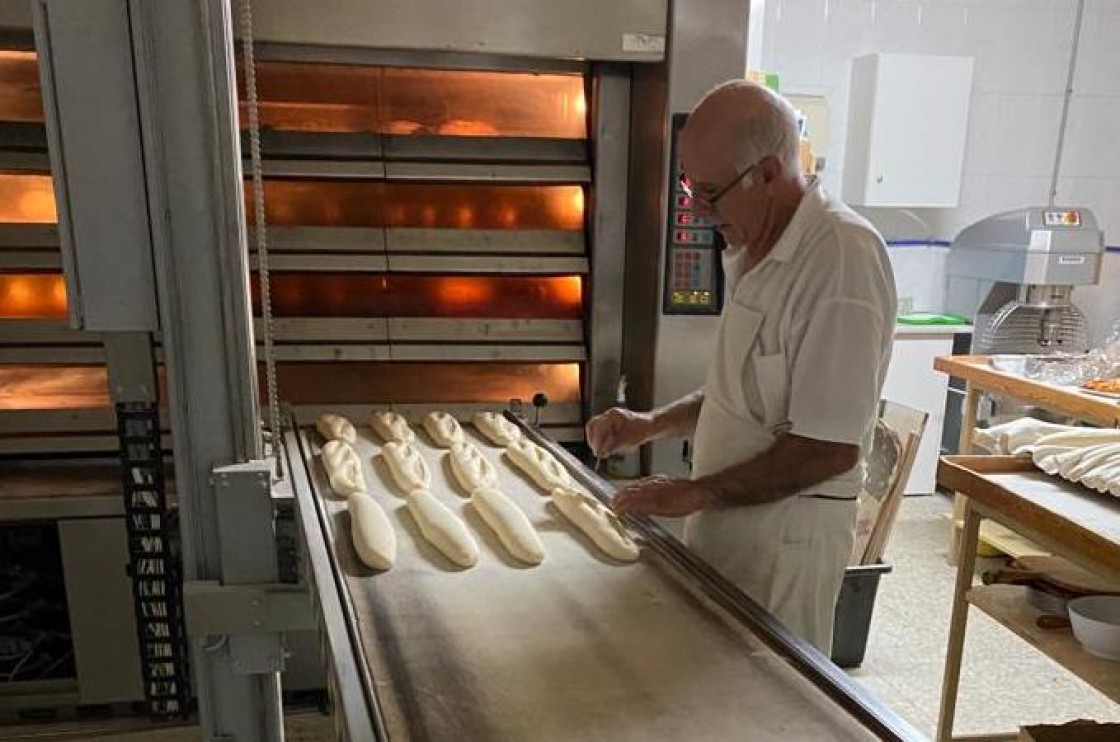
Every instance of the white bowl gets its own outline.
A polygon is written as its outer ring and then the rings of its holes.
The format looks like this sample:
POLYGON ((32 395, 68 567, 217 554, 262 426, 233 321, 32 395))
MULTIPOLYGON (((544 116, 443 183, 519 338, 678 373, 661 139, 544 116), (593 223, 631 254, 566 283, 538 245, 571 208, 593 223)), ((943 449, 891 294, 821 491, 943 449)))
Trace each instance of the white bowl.
POLYGON ((1073 633, 1088 653, 1101 658, 1120 661, 1120 596, 1092 596, 1070 600, 1068 607, 1073 633))

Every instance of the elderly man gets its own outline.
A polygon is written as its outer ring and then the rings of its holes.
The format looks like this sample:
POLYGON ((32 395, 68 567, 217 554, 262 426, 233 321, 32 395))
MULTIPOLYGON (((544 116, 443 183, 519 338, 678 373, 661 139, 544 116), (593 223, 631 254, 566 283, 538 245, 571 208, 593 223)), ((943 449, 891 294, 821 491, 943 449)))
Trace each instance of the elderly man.
POLYGON ((800 174, 795 113, 786 101, 761 86, 734 80, 715 89, 693 110, 680 139, 684 189, 727 239, 723 262, 728 286, 715 349, 704 388, 647 414, 614 408, 590 420, 586 430, 591 448, 600 456, 671 435, 694 436, 692 479, 655 476, 636 481, 618 492, 614 506, 618 513, 686 517, 685 540, 691 548, 794 631, 827 654, 830 650, 835 605, 854 538, 858 491, 892 345, 896 295, 883 240, 868 222, 800 174))

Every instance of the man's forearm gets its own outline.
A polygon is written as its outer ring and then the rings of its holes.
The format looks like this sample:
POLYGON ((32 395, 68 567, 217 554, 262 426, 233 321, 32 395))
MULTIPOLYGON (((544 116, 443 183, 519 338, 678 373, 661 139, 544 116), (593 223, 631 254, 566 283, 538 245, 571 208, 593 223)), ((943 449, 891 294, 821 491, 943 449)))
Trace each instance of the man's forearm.
POLYGON ((859 446, 824 442, 792 435, 784 435, 757 457, 696 480, 696 484, 708 490, 716 507, 758 504, 775 501, 804 490, 848 471, 859 462, 859 446))
POLYGON ((654 410, 650 413, 652 420, 653 434, 649 440, 654 440, 674 436, 691 436, 695 430, 704 396, 702 388, 674 402, 654 410))

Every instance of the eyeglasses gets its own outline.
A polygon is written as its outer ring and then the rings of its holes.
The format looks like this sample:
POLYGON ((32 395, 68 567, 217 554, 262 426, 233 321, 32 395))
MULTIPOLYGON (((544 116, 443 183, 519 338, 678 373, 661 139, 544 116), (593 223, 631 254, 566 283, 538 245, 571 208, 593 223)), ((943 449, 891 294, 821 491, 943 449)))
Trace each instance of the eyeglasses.
POLYGON ((718 201, 729 192, 744 179, 757 164, 756 163, 749 166, 740 172, 728 183, 710 196, 704 196, 695 192, 693 185, 687 174, 682 172, 679 179, 681 190, 690 198, 702 204, 710 209, 714 209, 718 201))

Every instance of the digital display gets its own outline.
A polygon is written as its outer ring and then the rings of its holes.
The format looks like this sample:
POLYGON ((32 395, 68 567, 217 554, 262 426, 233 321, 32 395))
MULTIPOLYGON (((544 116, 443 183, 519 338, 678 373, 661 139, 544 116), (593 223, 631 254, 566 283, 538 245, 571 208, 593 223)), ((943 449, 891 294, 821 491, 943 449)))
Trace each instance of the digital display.
POLYGON ((1067 210, 1063 211, 1048 211, 1044 212, 1044 224, 1048 227, 1077 227, 1081 226, 1081 217, 1079 212, 1075 210, 1067 210))
POLYGON ((674 189, 667 216, 665 280, 663 310, 666 314, 717 314, 721 311, 723 279, 720 258, 723 243, 721 235, 715 230, 710 219, 696 212, 694 200, 683 192, 680 185, 681 166, 676 153, 677 139, 686 117, 685 113, 673 116, 671 181, 674 189))

